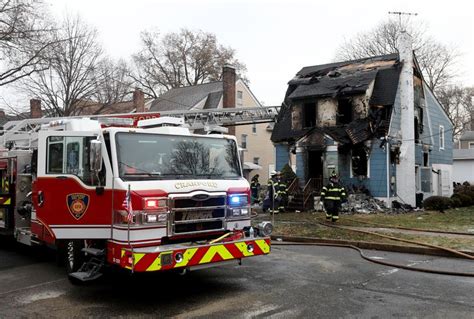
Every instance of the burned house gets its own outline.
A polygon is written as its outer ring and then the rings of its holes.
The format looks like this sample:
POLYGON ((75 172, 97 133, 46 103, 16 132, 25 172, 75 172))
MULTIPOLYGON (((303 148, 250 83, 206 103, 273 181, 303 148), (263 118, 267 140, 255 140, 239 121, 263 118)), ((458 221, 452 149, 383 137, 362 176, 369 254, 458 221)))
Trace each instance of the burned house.
POLYGON ((316 189, 326 182, 331 171, 337 171, 346 186, 367 191, 373 196, 390 202, 395 199, 415 206, 417 198, 435 195, 450 195, 452 191, 452 124, 431 90, 425 83, 411 47, 411 37, 404 32, 399 40, 398 53, 355 60, 305 67, 301 69, 289 83, 280 114, 272 135, 272 140, 276 147, 276 166, 279 170, 288 162, 294 167, 301 183, 305 185, 312 184, 316 189))

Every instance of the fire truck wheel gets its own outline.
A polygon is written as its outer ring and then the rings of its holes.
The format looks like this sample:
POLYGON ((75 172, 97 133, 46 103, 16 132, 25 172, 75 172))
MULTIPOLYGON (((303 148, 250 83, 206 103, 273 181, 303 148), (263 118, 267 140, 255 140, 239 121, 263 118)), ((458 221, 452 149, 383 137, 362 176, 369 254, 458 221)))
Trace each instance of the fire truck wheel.
POLYGON ((66 269, 68 274, 78 271, 83 264, 85 259, 85 256, 81 249, 84 248, 84 241, 80 240, 67 240, 65 247, 65 255, 64 253, 66 269))

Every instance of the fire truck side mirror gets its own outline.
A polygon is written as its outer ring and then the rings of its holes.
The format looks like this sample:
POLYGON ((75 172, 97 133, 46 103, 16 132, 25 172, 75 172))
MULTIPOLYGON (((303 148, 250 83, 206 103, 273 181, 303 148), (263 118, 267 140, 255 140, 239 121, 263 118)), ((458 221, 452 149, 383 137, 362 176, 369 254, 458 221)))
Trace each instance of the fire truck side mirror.
POLYGON ((97 174, 101 171, 102 167, 102 142, 98 140, 91 140, 90 143, 90 167, 91 171, 97 174))

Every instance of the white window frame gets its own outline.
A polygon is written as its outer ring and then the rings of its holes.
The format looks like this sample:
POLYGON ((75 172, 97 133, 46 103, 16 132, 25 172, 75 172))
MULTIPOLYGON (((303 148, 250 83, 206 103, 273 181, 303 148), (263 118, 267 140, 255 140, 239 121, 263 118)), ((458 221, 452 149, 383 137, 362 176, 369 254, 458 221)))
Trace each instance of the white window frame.
POLYGON ((468 142, 468 149, 474 149, 474 142, 468 142))
POLYGON ((241 134, 241 148, 243 149, 247 149, 248 145, 248 138, 247 140, 248 135, 246 134, 241 134))
MULTIPOLYGON (((352 149, 349 154, 350 172, 350 178, 358 177, 359 176, 354 176, 352 167, 352 149)), ((366 177, 367 179, 370 178, 370 160, 371 156, 370 154, 367 158, 367 173, 366 177)))
POLYGON ((445 130, 443 125, 440 125, 439 128, 439 148, 440 150, 444 150, 445 148, 445 130))
POLYGON ((243 91, 239 91, 241 90, 237 91, 236 96, 237 105, 240 106, 244 105, 243 104, 243 91))

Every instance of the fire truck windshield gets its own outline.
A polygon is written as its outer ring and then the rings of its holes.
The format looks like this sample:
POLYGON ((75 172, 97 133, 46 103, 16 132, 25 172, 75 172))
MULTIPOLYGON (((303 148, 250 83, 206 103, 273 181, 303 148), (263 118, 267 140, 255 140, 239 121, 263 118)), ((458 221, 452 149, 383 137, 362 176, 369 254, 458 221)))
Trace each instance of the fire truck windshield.
POLYGON ((131 133, 122 132, 116 134, 116 144, 119 167, 119 175, 123 180, 178 179, 233 179, 241 177, 241 170, 238 158, 238 151, 235 141, 230 139, 189 136, 180 136, 159 134, 131 133))

